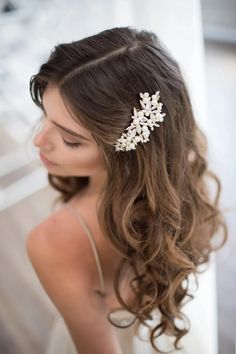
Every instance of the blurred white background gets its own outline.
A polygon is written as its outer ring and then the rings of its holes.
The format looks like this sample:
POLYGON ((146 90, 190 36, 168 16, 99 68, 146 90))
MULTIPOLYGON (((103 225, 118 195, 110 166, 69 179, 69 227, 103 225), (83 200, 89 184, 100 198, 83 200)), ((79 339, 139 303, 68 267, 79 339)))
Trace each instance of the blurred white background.
POLYGON ((51 50, 56 44, 79 39, 111 27, 131 25, 155 31, 166 44, 180 64, 187 83, 198 123, 205 131, 209 140, 209 165, 217 173, 222 183, 221 207, 227 209, 233 209, 225 214, 229 229, 229 241, 216 257, 217 273, 217 303, 218 319, 217 325, 219 354, 233 354, 235 349, 236 319, 236 256, 236 239, 234 235, 236 230, 236 191, 234 184, 236 177, 236 143, 235 139, 236 127, 236 0, 230 0, 162 0, 99 0, 95 1, 75 0, 0 0, 0 195, 1 255, 0 278, 1 285, 0 296, 0 354, 36 354, 43 353, 55 310, 42 289, 32 269, 26 255, 24 242, 30 229, 51 212, 52 199, 58 194, 48 186, 46 170, 38 158, 37 152, 32 145, 32 129, 40 113, 31 100, 29 92, 29 78, 38 71, 39 67, 48 57, 51 50))

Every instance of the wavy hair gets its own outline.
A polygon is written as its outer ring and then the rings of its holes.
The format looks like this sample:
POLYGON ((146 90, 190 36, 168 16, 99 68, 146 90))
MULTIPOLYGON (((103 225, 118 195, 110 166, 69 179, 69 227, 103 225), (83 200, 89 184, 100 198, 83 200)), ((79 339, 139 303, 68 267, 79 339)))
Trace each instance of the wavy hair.
MULTIPOLYGON (((66 105, 76 120, 91 132, 97 144, 106 167, 108 179, 101 195, 98 218, 103 235, 122 257, 114 279, 114 289, 118 300, 122 307, 134 314, 138 322, 148 326, 146 320, 152 318, 151 313, 157 308, 161 315, 161 321, 150 332, 150 341, 154 349, 163 353, 155 344, 154 339, 164 333, 175 337, 174 349, 179 349, 177 345, 179 341, 191 329, 177 327, 175 320, 187 318, 181 310, 184 298, 194 299, 189 292, 189 275, 194 275, 197 281, 200 265, 209 263, 211 253, 224 245, 228 234, 222 211, 219 206, 221 183, 218 177, 208 169, 206 136, 196 123, 187 89, 178 64, 155 33, 129 26, 108 29, 80 40, 56 45, 45 63, 41 65, 38 73, 30 77, 30 90, 31 96, 36 105, 42 108, 42 94, 49 83, 57 86, 66 105), (148 143, 137 143, 136 150, 124 151, 115 151, 114 144, 130 123, 133 108, 138 106, 140 92, 154 94, 159 89, 161 100, 166 117, 163 123, 151 132, 148 143), (126 268, 132 270, 133 277, 128 283, 135 295, 135 304, 126 304, 119 291, 119 281, 122 270, 126 268), (215 198, 211 197, 207 177, 216 183, 217 189, 215 198), (214 244, 216 234, 222 226, 224 235, 220 245, 214 244)), ((51 186, 60 192, 59 200, 66 202, 88 185, 89 177, 66 176, 58 176, 48 173, 48 179, 51 186)))

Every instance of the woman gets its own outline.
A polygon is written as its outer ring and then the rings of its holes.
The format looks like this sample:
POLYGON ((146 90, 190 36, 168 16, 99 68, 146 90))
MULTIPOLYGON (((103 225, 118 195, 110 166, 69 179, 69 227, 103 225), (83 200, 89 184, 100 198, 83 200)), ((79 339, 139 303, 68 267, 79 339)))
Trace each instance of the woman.
POLYGON ((195 121, 188 92, 178 64, 154 33, 129 26, 109 29, 78 41, 59 44, 55 47, 46 63, 41 66, 38 74, 31 77, 30 88, 32 99, 43 111, 43 126, 33 139, 48 172, 49 184, 60 192, 59 201, 64 202, 48 218, 34 228, 27 238, 27 250, 33 266, 45 290, 61 314, 60 318, 56 320, 48 353, 112 354, 155 353, 173 349, 172 353, 202 353, 196 333, 191 333, 190 342, 182 342, 189 331, 185 324, 181 326, 177 321, 187 319, 181 311, 184 299, 193 297, 188 291, 188 277, 199 273, 199 266, 208 263, 211 253, 222 246, 227 238, 227 229, 219 208, 220 180, 208 168, 206 157, 206 137, 195 121), (208 175, 217 183, 217 195, 215 201, 211 201, 206 179, 208 175), (224 239, 218 248, 212 245, 213 237, 221 226, 225 229, 224 239), (147 330, 146 343, 142 339, 140 329, 147 330))

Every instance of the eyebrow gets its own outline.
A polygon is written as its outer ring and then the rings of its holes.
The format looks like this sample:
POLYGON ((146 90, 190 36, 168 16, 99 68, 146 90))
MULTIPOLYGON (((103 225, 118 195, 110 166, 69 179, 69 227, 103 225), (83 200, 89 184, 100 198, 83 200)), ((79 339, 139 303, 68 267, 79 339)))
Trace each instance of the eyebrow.
POLYGON ((54 124, 69 134, 84 140, 89 141, 90 141, 89 139, 75 132, 70 129, 63 126, 62 126, 54 121, 52 121, 54 124))
MULTIPOLYGON (((70 129, 63 126, 52 120, 52 124, 53 123, 58 127, 66 132, 71 135, 87 141, 91 141, 89 139, 77 133, 70 129)), ((47 116, 46 112, 44 108, 44 107, 42 108, 46 116, 47 116)))

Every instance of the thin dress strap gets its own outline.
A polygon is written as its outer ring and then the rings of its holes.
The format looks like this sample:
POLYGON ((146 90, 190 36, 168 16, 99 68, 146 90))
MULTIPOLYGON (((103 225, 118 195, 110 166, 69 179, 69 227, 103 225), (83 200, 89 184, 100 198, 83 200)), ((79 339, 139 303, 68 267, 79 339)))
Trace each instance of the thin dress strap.
POLYGON ((102 296, 106 295, 105 294, 104 288, 105 290, 103 273, 101 263, 98 252, 95 240, 91 232, 86 224, 84 220, 78 211, 74 209, 71 205, 67 204, 65 204, 65 207, 68 207, 80 221, 85 230, 86 234, 87 234, 91 244, 95 259, 97 267, 99 278, 100 286, 100 290, 95 290, 102 296))

